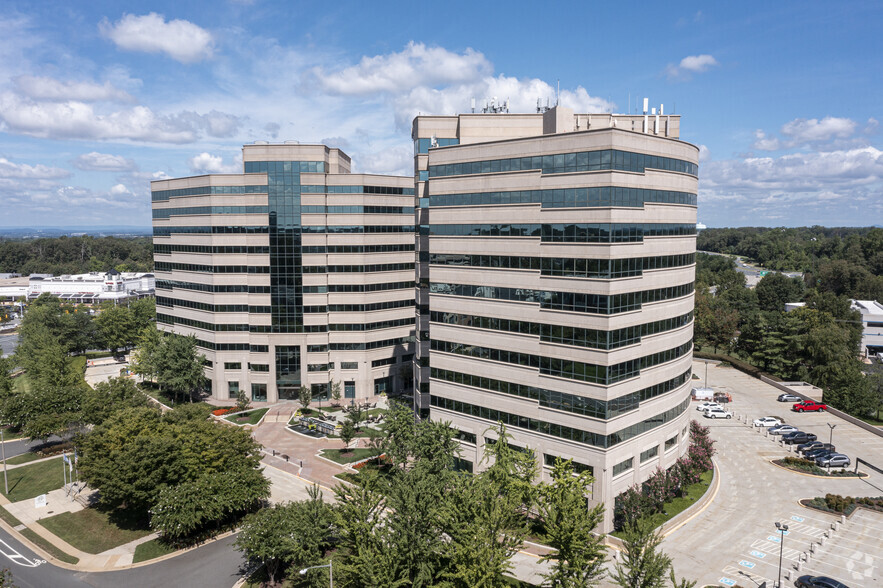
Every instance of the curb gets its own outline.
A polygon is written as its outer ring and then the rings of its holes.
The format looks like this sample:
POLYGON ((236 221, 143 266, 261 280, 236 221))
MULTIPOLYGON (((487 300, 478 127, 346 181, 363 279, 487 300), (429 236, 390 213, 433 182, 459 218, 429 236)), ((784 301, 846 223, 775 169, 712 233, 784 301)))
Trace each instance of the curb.
POLYGON ((774 460, 766 460, 767 462, 776 467, 802 476, 811 477, 818 479, 833 480, 831 479, 842 480, 863 480, 869 477, 869 474, 860 471, 858 476, 822 476, 799 471, 774 463, 774 460))

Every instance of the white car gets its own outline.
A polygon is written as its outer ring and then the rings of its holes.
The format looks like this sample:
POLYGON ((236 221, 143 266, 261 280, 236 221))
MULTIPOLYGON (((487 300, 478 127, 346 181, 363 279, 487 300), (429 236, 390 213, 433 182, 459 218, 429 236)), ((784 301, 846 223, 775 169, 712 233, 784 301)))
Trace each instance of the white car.
POLYGON ((723 409, 721 405, 715 402, 703 402, 697 406, 696 410, 702 412, 708 409, 712 408, 716 408, 723 409))
POLYGON ((799 430, 797 427, 785 424, 780 425, 775 425, 769 429, 769 434, 774 435, 784 435, 789 433, 796 432, 799 430))
POLYGON ((709 408, 704 411, 704 417, 713 419, 722 418, 731 419, 733 415, 732 412, 726 410, 721 407, 712 407, 714 408, 709 408))
POLYGON ((767 427, 784 424, 780 419, 773 417, 761 417, 753 421, 753 427, 767 427))

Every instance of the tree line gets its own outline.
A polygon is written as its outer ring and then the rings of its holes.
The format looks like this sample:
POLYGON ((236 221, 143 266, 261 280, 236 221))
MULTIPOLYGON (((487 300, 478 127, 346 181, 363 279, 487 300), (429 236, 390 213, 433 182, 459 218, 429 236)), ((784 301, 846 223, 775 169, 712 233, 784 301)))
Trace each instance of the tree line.
POLYGON ((815 226, 796 228, 773 228, 751 227, 702 230, 697 237, 697 250, 743 256, 773 270, 804 272, 807 286, 838 295, 845 295, 854 299, 883 300, 883 228, 828 228, 815 226))
MULTIPOLYGON (((556 460, 549 481, 535 483, 539 468, 531 450, 514 447, 504 425, 494 426, 484 433, 496 439, 486 445, 487 457, 483 471, 473 475, 457 471, 458 444, 448 423, 416 419, 411 409, 394 404, 389 412, 386 427, 379 444, 384 456, 378 468, 363 468, 356 484, 340 484, 334 488, 335 504, 327 504, 316 486, 305 501, 280 504, 254 512, 244 520, 236 545, 251 559, 265 565, 271 586, 284 577, 295 586, 327 586, 327 569, 313 569, 301 575, 300 570, 320 564, 331 556, 335 582, 352 587, 389 587, 400 586, 462 588, 506 586, 512 557, 531 533, 541 532, 543 542, 553 549, 540 560, 550 564, 544 582, 559 587, 596 586, 605 575, 604 536, 594 532, 603 517, 603 506, 587 507, 593 481, 589 472, 575 473, 571 461, 556 460)), ((628 527, 626 551, 633 557, 616 564, 612 580, 622 586, 663 586, 667 577, 676 586, 691 586, 690 582, 675 582, 670 559, 656 551, 659 536, 645 525, 628 527)))
POLYGON ((878 411, 883 401, 883 387, 875 370, 867 368, 859 359, 862 330, 861 314, 851 308, 850 297, 845 293, 826 290, 811 280, 809 284, 801 278, 791 278, 779 273, 770 273, 763 277, 754 289, 745 288, 745 276, 738 271, 730 257, 698 254, 697 261, 694 338, 697 345, 732 354, 769 374, 785 380, 806 381, 823 389, 825 401, 837 408, 858 416, 870 416, 878 411), (804 307, 788 312, 783 309, 788 302, 805 302, 804 307))
POLYGON ((49 273, 54 275, 73 274, 93 272, 105 272, 113 268, 121 272, 153 272, 153 245, 151 237, 140 237, 132 238, 83 236, 71 237, 63 236, 56 238, 46 238, 22 240, 0 240, 0 273, 19 273, 23 275, 29 275, 33 273, 49 273))

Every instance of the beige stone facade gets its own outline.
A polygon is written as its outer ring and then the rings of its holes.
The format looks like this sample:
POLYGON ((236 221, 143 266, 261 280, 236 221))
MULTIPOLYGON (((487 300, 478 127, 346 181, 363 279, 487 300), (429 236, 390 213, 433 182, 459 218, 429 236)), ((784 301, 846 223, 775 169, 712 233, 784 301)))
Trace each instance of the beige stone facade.
POLYGON ((488 429, 499 420, 506 422, 512 445, 532 448, 546 476, 555 457, 567 458, 594 471, 593 501, 606 505, 605 531, 612 527, 615 496, 647 478, 657 467, 668 468, 686 451, 689 415, 698 148, 679 140, 679 118, 648 116, 646 129, 643 116, 581 115, 558 108, 534 115, 484 114, 415 118, 414 127, 418 238, 416 408, 435 419, 450 421, 461 433, 462 458, 481 470, 486 440, 496 436, 488 429))
POLYGON ((414 294, 413 178, 352 173, 348 155, 322 145, 257 144, 243 146, 244 174, 209 175, 152 182, 159 328, 196 337, 209 362, 206 370, 215 398, 235 397, 238 390, 245 390, 256 402, 295 398, 300 385, 311 386, 315 395, 327 395, 328 383, 339 382, 345 400, 410 390, 413 348, 414 294))

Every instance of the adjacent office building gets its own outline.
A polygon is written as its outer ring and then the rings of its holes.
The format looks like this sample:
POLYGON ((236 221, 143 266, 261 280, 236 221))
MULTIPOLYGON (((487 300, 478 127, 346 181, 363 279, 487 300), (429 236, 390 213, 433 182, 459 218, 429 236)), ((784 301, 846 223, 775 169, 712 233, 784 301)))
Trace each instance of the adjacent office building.
POLYGON ((261 142, 243 147, 244 174, 215 174, 152 182, 157 309, 157 324, 163 329, 195 337, 207 360, 206 374, 216 399, 235 398, 242 389, 255 401, 273 401, 297 398, 300 386, 311 386, 314 396, 326 397, 331 383, 340 383, 343 398, 354 399, 411 389, 414 321, 414 178, 350 173, 352 161, 342 151, 321 145, 273 144, 261 142))
POLYGON ((663 115, 580 115, 559 107, 535 114, 481 113, 452 116, 418 116, 413 123, 418 223, 416 409, 457 427, 466 468, 482 469, 486 444, 496 442, 490 426, 504 422, 515 446, 533 449, 546 477, 556 457, 572 459, 577 469, 594 472, 593 502, 606 504, 605 531, 610 530, 615 496, 647 478, 657 467, 668 468, 687 450, 693 327, 698 148, 679 140, 679 117, 663 115))

